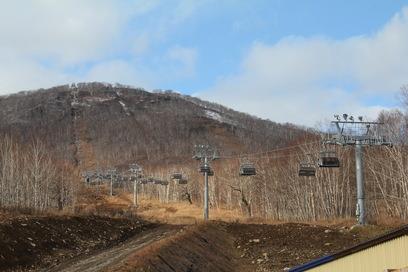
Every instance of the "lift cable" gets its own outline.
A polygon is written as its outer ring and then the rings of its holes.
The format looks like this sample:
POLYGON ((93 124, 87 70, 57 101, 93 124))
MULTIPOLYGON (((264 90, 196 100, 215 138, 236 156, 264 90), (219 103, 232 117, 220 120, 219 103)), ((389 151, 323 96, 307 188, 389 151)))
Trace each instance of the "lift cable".
POLYGON ((221 156, 220 159, 233 159, 243 157, 255 157, 259 158, 263 156, 260 155, 266 155, 263 157, 267 157, 267 154, 281 151, 293 149, 303 146, 309 145, 317 143, 321 143, 320 139, 319 141, 315 141, 299 144, 286 147, 278 148, 273 149, 266 151, 251 153, 247 153, 234 155, 226 156, 221 156))

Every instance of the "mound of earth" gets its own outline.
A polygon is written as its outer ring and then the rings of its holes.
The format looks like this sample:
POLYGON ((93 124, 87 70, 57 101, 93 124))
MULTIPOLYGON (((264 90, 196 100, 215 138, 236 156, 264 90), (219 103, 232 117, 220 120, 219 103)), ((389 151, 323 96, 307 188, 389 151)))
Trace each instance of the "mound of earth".
MULTIPOLYGON (((272 225, 260 224, 231 224, 227 229, 230 234, 236 238, 235 242, 235 246, 240 252, 240 257, 248 263, 255 264, 257 267, 256 271, 282 271, 286 268, 294 267, 325 255, 331 254, 349 247, 369 238, 377 233, 377 231, 373 231, 369 233, 350 231, 346 228, 331 228, 322 226, 293 223, 287 223, 285 224, 272 225)), ((379 227, 378 232, 383 231, 379 227)))
POLYGON ((232 271, 242 271, 242 264, 239 263, 238 255, 234 247, 234 239, 226 230, 226 224, 222 223, 211 223, 197 226, 193 226, 172 237, 158 242, 130 256, 125 263, 118 267, 115 267, 108 271, 131 272, 129 271, 147 272, 151 272, 198 271, 196 272, 217 271, 223 272, 232 271))
POLYGON ((282 271, 286 268, 293 267, 319 257, 339 251, 369 238, 377 232, 366 233, 358 231, 351 231, 347 228, 331 227, 293 223, 272 225, 260 224, 245 224, 212 222, 208 224, 197 226, 191 226, 188 230, 169 239, 159 241, 134 254, 123 264, 108 271, 116 271, 127 272, 134 271, 143 272, 176 271, 181 272, 204 271, 220 272, 229 271, 282 271))
POLYGON ((115 219, 106 217, 92 216, 55 216, 51 217, 45 216, 40 217, 24 216, 0 222, 0 270, 4 271, 27 270, 34 270, 40 267, 47 267, 58 263, 65 259, 73 257, 82 254, 86 254, 99 249, 107 248, 126 240, 130 237, 147 229, 156 226, 138 219, 127 219, 121 218, 115 219))
POLYGON ((350 230, 346 228, 321 226, 293 223, 271 225, 230 223, 213 221, 205 224, 185 226, 181 225, 160 225, 148 223, 139 219, 113 218, 97 216, 20 216, 11 219, 0 221, 0 271, 26 271, 44 269, 48 271, 112 271, 127 272, 131 271, 148 272, 159 272, 176 271, 180 272, 207 271, 217 272, 238 271, 246 272, 253 271, 282 271, 286 268, 293 267, 319 257, 339 251, 376 235, 384 230, 377 227, 350 230))

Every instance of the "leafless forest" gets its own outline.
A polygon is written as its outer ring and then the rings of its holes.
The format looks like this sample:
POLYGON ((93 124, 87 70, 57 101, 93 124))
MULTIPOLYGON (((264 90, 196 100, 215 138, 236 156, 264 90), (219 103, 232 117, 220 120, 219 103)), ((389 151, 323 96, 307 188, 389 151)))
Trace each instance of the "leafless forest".
MULTIPOLYGON (((144 175, 170 181, 168 186, 149 184, 140 184, 140 194, 163 201, 189 201, 194 205, 201 205, 203 192, 203 178, 197 170, 198 164, 192 157, 194 144, 207 143, 218 149, 221 158, 213 163, 215 175, 210 178, 210 207, 239 208, 245 215, 278 220, 315 220, 354 217, 356 194, 354 148, 338 146, 336 150, 341 162, 341 167, 337 169, 317 169, 316 177, 298 177, 299 162, 308 154, 313 154, 315 161, 322 147, 319 131, 286 124, 279 124, 230 110, 222 106, 168 91, 151 93, 125 86, 115 86, 97 83, 58 87, 51 89, 0 97, 0 203, 2 207, 29 208, 42 211, 49 209, 71 209, 75 206, 78 193, 85 184, 81 175, 82 171, 115 168, 124 173, 130 163, 138 163, 144 167, 144 175), (257 175, 253 177, 239 177, 238 170, 243 155, 257 166, 257 175), (181 185, 169 179, 172 172, 181 172, 188 177, 188 184, 181 185)), ((393 147, 367 147, 364 152, 367 209, 371 220, 386 218, 408 218, 408 185, 407 114, 399 110, 381 113, 377 120, 386 122, 382 133, 394 143, 393 147)), ((401 98, 407 98, 407 92, 403 88, 401 98)))

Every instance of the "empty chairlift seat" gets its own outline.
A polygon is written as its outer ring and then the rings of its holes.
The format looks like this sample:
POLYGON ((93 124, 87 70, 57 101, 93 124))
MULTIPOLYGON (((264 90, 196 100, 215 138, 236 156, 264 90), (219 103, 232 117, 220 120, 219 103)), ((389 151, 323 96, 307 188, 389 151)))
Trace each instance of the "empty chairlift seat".
POLYGON ((188 180, 186 179, 179 179, 178 182, 178 184, 183 185, 187 184, 188 182, 188 180))
POLYGON ((146 179, 148 183, 155 183, 155 179, 151 178, 148 178, 146 179))
POLYGON ((208 173, 208 176, 214 176, 214 172, 211 168, 208 173))
POLYGON ((146 184, 150 181, 147 179, 141 179, 140 182, 140 184, 146 184))
POLYGON ((213 169, 212 170, 209 166, 208 169, 206 171, 202 172, 203 176, 206 172, 207 174, 207 176, 214 176, 214 172, 213 169))
POLYGON ((162 184, 162 181, 158 179, 154 179, 153 183, 157 185, 162 184))
POLYGON ((210 167, 205 165, 201 165, 199 170, 201 173, 205 173, 205 172, 209 173, 211 171, 210 167))
POLYGON ((318 163, 319 167, 329 167, 333 168, 340 167, 340 162, 337 156, 336 157, 336 152, 332 151, 323 151, 320 153, 320 157, 318 163))
POLYGON ((182 178, 182 174, 180 173, 173 173, 171 177, 173 179, 177 180, 181 180, 182 178))
POLYGON ((253 164, 249 163, 246 163, 241 165, 239 173, 240 176, 251 176, 256 175, 256 170, 253 164))
POLYGON ((304 176, 308 177, 315 176, 316 170, 313 164, 309 163, 301 163, 299 167, 299 173, 298 171, 299 176, 304 176))

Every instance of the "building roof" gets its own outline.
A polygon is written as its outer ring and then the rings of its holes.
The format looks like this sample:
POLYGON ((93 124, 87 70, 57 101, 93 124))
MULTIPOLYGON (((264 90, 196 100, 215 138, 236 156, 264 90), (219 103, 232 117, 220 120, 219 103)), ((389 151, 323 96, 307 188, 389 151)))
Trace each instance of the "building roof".
POLYGON ((333 261, 355 253, 366 249, 380 244, 397 238, 408 234, 408 225, 406 225, 387 233, 386 234, 367 241, 362 243, 331 255, 325 256, 311 261, 302 265, 293 268, 288 271, 290 272, 299 272, 304 271, 333 261))

